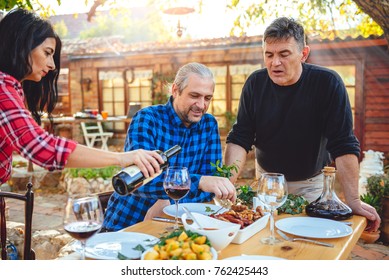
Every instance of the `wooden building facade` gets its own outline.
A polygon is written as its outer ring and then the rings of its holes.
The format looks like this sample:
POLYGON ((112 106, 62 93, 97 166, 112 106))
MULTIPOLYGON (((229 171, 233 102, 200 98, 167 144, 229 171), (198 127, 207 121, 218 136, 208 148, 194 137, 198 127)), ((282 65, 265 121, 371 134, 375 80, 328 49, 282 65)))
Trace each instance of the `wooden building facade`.
MULTIPOLYGON (((216 82, 216 89, 209 112, 217 116, 221 130, 228 129, 229 123, 236 112, 243 83, 250 73, 263 66, 262 36, 254 37, 226 38, 192 41, 181 41, 166 43, 143 43, 127 45, 122 44, 120 38, 92 39, 88 41, 64 41, 61 98, 58 109, 62 113, 70 115, 88 108, 108 111, 110 115, 127 115, 140 108, 165 101, 169 91, 167 86, 172 80, 178 68, 186 63, 194 61, 202 63, 210 67, 215 74, 216 82)), ((389 154, 389 55, 387 42, 382 38, 360 38, 324 41, 314 40, 308 41, 311 51, 308 62, 333 68, 341 75, 347 87, 354 116, 354 129, 363 150, 371 149, 389 154)), ((116 123, 107 128, 118 134, 125 134, 126 124, 116 123)))

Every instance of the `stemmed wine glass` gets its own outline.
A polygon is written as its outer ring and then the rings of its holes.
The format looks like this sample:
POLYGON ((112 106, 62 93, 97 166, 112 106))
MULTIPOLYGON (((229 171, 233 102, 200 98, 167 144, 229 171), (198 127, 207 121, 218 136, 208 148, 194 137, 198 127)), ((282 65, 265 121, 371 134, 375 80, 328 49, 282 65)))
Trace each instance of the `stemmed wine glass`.
POLYGON ((81 259, 84 260, 85 258, 85 253, 86 241, 91 237, 97 233, 101 229, 103 221, 103 213, 101 205, 97 195, 69 195, 65 208, 64 222, 63 223, 65 231, 71 236, 76 239, 80 241, 81 245, 81 259))
POLYGON ((173 227, 167 230, 174 230, 179 228, 178 223, 178 201, 187 195, 190 189, 191 181, 188 170, 186 167, 172 166, 167 169, 163 185, 165 191, 169 197, 175 201, 176 210, 175 217, 175 223, 173 227))
POLYGON ((284 175, 280 173, 263 173, 260 178, 257 192, 257 196, 267 209, 270 209, 270 229, 271 235, 261 240, 262 243, 272 245, 281 241, 276 239, 274 233, 274 211, 285 203, 288 195, 288 190, 286 181, 284 175))

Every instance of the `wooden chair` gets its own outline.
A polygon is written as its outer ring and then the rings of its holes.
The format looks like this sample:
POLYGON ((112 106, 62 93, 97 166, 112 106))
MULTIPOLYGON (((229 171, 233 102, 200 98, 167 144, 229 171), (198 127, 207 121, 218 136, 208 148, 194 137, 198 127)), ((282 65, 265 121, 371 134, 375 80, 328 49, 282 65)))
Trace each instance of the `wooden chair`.
POLYGON ((113 136, 113 132, 104 132, 103 128, 100 122, 92 123, 94 124, 90 123, 81 122, 81 125, 85 141, 87 146, 90 147, 95 147, 93 146, 97 143, 95 142, 101 142, 102 146, 101 145, 101 149, 108 150, 108 146, 107 143, 109 139, 113 136))
POLYGON ((113 191, 105 191, 107 192, 103 192, 97 193, 97 195, 101 204, 103 210, 103 214, 105 214, 105 211, 107 207, 109 199, 113 193, 113 191))
POLYGON ((35 260, 35 251, 31 248, 32 242, 32 221, 34 201, 34 194, 32 190, 33 186, 32 183, 27 183, 27 190, 25 194, 19 194, 17 193, 0 191, 0 229, 1 259, 6 261, 7 257, 6 245, 7 235, 6 222, 5 213, 6 203, 5 199, 12 199, 21 200, 25 202, 25 218, 24 241, 24 248, 23 259, 28 260, 35 260))

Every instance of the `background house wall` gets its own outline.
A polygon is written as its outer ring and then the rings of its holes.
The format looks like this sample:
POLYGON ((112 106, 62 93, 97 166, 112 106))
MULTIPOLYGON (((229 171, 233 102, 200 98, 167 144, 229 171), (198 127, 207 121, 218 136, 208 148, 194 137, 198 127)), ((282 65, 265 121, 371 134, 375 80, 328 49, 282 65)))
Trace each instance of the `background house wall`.
MULTIPOLYGON (((86 108, 93 108, 102 109, 101 92, 101 83, 99 84, 99 71, 113 69, 120 71, 126 71, 130 69, 151 69, 153 73, 175 73, 180 66, 191 61, 199 62, 210 66, 239 65, 243 64, 254 65, 263 65, 262 48, 262 39, 259 35, 255 37, 231 38, 224 38, 194 41, 182 41, 166 43, 151 43, 123 45, 118 38, 113 38, 108 47, 106 40, 99 43, 95 40, 82 42, 78 41, 75 45, 71 40, 64 43, 65 58, 69 71, 69 88, 68 92, 70 105, 66 114, 73 114, 86 108), (90 80, 89 86, 81 82, 86 79, 90 80), (111 51, 113 46, 116 51, 111 51)), ((382 38, 365 38, 360 37, 324 41, 310 40, 311 53, 307 62, 325 66, 338 65, 355 65, 355 132, 361 143, 362 150, 374 149, 389 154, 389 58, 387 42, 382 38)), ((227 108, 231 108, 231 81, 227 80, 226 96, 227 108)))

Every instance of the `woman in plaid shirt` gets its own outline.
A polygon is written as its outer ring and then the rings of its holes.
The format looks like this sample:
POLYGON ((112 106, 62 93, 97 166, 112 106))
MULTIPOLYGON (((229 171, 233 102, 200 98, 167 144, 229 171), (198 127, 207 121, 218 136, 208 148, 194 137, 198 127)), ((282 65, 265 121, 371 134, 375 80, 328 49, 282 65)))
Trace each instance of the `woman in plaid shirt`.
POLYGON ((14 151, 36 164, 50 170, 60 170, 65 167, 86 167, 95 168, 115 165, 125 167, 129 165, 136 164, 147 177, 159 171, 159 163, 163 163, 162 158, 154 151, 148 151, 140 149, 124 153, 115 153, 87 147, 71 140, 51 135, 41 128, 40 123, 41 112, 45 111, 50 115, 54 109, 58 97, 57 86, 57 80, 60 67, 60 61, 61 41, 49 22, 42 19, 32 12, 21 9, 16 9, 9 12, 0 22, 0 161, 0 184, 5 182, 11 177, 12 155, 14 151))

